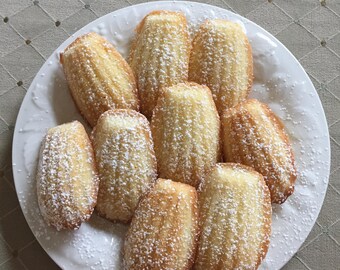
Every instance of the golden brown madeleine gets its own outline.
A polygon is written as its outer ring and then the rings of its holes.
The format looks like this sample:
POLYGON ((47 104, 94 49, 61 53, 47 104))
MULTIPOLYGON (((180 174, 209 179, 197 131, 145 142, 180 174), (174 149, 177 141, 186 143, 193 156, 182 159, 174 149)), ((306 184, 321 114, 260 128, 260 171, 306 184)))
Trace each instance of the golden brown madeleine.
POLYGON ((95 125, 97 120, 102 113, 110 109, 130 109, 139 110, 139 103, 137 89, 135 79, 131 69, 124 59, 106 39, 95 33, 89 33, 78 38, 66 48, 64 52, 60 55, 60 58, 69 87, 74 100, 81 113, 87 120, 91 126, 95 125))
POLYGON ((233 106, 246 99, 251 89, 253 80, 253 72, 252 51, 248 40, 241 26, 237 23, 220 19, 205 21, 200 27, 193 41, 193 45, 190 58, 189 71, 189 80, 206 85, 211 89, 215 103, 220 115, 224 112, 224 110, 233 106))
POLYGON ((187 80, 188 76, 188 68, 190 48, 190 44, 187 26, 187 22, 185 17, 182 13, 169 11, 153 11, 147 15, 137 27, 135 39, 131 47, 130 58, 129 62, 136 77, 139 92, 139 96, 141 100, 141 112, 149 118, 151 118, 153 110, 156 104, 159 92, 161 88, 170 86, 187 80))
POLYGON ((296 170, 294 164, 294 158, 292 148, 287 135, 281 122, 268 106, 254 99, 250 99, 233 108, 226 111, 222 118, 223 140, 223 146, 224 158, 228 161, 240 163, 250 166, 263 175, 271 194, 271 201, 274 203, 282 203, 294 192, 294 185, 296 178, 296 170))
POLYGON ((271 209, 270 194, 262 175, 251 168, 243 165, 232 163, 219 163, 210 171, 201 186, 199 193, 200 226, 201 232, 194 269, 199 270, 257 269, 267 252, 269 244, 269 239, 271 231, 271 209))
POLYGON ((147 119, 141 114, 132 110, 117 109, 105 112, 99 119, 97 124, 92 133, 92 138, 100 180, 97 205, 96 209, 100 215, 110 220, 115 221, 129 222, 140 199, 149 189, 156 179, 157 168, 150 128, 147 119))
POLYGON ((195 83, 181 83, 174 86, 164 89, 160 95, 152 117, 151 128, 155 145, 159 177, 166 178, 185 183, 197 187, 202 178, 209 169, 219 161, 220 155, 220 120, 210 91, 207 87, 199 85, 195 83))
POLYGON ((124 245, 124 269, 134 270, 147 269, 151 270, 166 269, 174 269, 179 270, 190 269, 194 260, 198 234, 198 218, 197 195, 195 188, 188 185, 163 179, 158 179, 156 184, 149 194, 142 199, 137 208, 126 237, 124 245))
POLYGON ((99 180, 94 160, 92 145, 84 128, 80 122, 75 121, 73 122, 61 125, 49 129, 41 147, 38 167, 37 180, 37 191, 38 201, 41 213, 47 224, 53 226, 58 230, 65 229, 75 229, 79 228, 82 222, 89 219, 96 204, 99 180))

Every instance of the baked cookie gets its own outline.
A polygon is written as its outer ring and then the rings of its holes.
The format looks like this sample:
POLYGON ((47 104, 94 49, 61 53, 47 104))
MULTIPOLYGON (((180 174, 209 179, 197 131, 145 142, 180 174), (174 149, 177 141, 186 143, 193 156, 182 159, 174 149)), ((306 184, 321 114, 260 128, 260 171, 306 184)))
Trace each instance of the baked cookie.
POLYGON ((282 123, 276 115, 272 112, 268 106, 254 99, 250 99, 226 111, 221 120, 223 132, 222 136, 224 157, 226 161, 240 163, 250 166, 263 175, 271 194, 271 201, 274 203, 282 203, 294 192, 294 185, 296 178, 296 170, 294 164, 294 157, 291 145, 282 123))
POLYGON ((186 18, 182 13, 178 12, 166 11, 161 10, 149 13, 136 28, 136 37, 131 47, 130 58, 129 62, 136 77, 141 103, 141 112, 150 120, 153 110, 156 105, 159 92, 161 88, 170 86, 187 80, 188 76, 188 68, 190 48, 190 44, 186 18))
POLYGON ((155 181, 157 176, 157 171, 156 162, 149 123, 143 115, 133 110, 116 109, 118 110, 110 110, 101 115, 92 133, 92 138, 98 170, 100 178, 100 184, 96 209, 100 215, 110 220, 115 221, 129 222, 140 199, 150 188, 155 181))
POLYGON ((79 228, 82 222, 89 219, 95 206, 97 199, 98 185, 99 181, 94 160, 92 145, 84 128, 80 122, 76 121, 58 126, 49 129, 42 143, 39 160, 37 176, 37 194, 40 211, 47 224, 53 226, 58 230, 67 229, 75 229, 79 228))
POLYGON ((182 270, 191 268, 194 258, 196 248, 198 232, 198 219, 197 196, 195 188, 185 184, 163 179, 158 179, 156 184, 152 190, 141 201, 137 208, 126 237, 124 245, 124 269, 134 270, 149 269, 171 269, 182 270))
POLYGON ((190 59, 189 68, 189 80, 200 84, 207 85, 212 92, 215 103, 220 115, 228 108, 232 107, 246 99, 251 89, 253 80, 253 70, 252 51, 248 39, 241 26, 237 23, 220 19, 206 20, 200 27, 194 38, 190 59))
POLYGON ((164 89, 160 95, 152 117, 151 128, 155 145, 155 151, 157 159, 159 177, 166 178, 170 178, 175 181, 179 181, 197 187, 200 182, 207 171, 220 160, 220 120, 210 91, 207 87, 199 85, 195 83, 181 83, 174 86, 164 89))
POLYGON ((214 270, 257 269, 267 252, 268 248, 271 229, 271 209, 270 194, 262 175, 251 168, 243 165, 230 163, 219 163, 209 172, 200 189, 199 194, 200 224, 201 232, 194 269, 199 270, 214 270))
POLYGON ((60 61, 63 67, 65 76, 69 86, 73 98, 79 110, 92 127, 96 124, 97 120, 102 113, 110 109, 128 109, 139 110, 139 103, 136 82, 131 69, 124 59, 117 51, 106 39, 95 33, 92 32, 81 36, 68 46, 60 56, 60 61))

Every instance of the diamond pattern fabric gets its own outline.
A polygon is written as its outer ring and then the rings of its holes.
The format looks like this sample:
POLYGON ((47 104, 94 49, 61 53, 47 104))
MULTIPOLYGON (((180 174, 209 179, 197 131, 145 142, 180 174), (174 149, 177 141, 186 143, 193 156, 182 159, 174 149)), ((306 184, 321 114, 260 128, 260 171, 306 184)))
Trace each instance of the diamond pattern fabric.
MULTIPOLYGON (((118 9, 143 2, 139 0, 57 0, 2 0, 0 6, 0 207, 0 269, 52 269, 59 269, 35 240, 23 216, 16 196, 11 168, 11 147, 16 116, 24 96, 33 78, 43 63, 60 43, 86 24, 103 15, 118 9)), ((314 228, 305 242, 297 253, 282 269, 287 270, 339 269, 340 259, 340 89, 340 0, 251 0, 245 1, 223 0, 208 0, 203 2, 221 7, 240 14, 255 22, 277 37, 296 57, 303 66, 315 85, 324 107, 330 131, 332 158, 330 182, 323 207, 314 228)))

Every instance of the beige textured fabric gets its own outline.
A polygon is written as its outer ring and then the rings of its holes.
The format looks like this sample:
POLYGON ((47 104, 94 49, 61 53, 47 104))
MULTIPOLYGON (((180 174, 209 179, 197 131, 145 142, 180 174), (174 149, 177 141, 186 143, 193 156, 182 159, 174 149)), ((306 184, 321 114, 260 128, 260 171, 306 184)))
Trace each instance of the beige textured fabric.
MULTIPOLYGON (((15 121, 21 102, 34 76, 45 60, 63 40, 87 23, 105 14, 120 8, 146 1, 136 0, 42 0, 38 1, 24 0, 1 0, 0 9, 0 269, 59 269, 38 244, 27 225, 19 206, 15 192, 11 167, 11 145, 15 121)), ((263 27, 283 42, 299 60, 311 78, 320 96, 326 113, 331 136, 332 158, 330 182, 324 204, 317 222, 309 236, 299 251, 283 269, 339 269, 340 259, 340 89, 340 0, 334 0, 220 0, 208 0, 203 2, 221 7, 243 15, 263 27)))

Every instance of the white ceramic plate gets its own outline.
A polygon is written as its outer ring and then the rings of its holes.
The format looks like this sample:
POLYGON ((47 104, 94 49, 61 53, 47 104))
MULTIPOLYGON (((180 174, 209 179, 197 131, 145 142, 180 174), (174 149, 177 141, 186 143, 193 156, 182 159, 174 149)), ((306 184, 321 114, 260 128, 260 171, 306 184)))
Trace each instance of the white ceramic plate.
POLYGON ((302 67, 289 51, 275 38, 257 25, 242 17, 226 10, 216 7, 199 3, 166 1, 168 2, 151 2, 122 9, 102 17, 84 27, 66 41, 51 55, 35 77, 24 99, 16 123, 13 146, 13 170, 16 188, 22 210, 31 229, 41 245, 59 266, 65 269, 120 269, 121 247, 127 227, 123 225, 110 223, 94 214, 89 222, 82 225, 78 231, 58 232, 46 226, 40 215, 36 199, 35 178, 39 147, 47 128, 77 119, 83 122, 70 96, 59 61, 59 53, 77 37, 87 32, 94 31, 104 36, 112 42, 125 57, 136 26, 146 14, 153 10, 161 9, 182 11, 187 16, 192 33, 206 18, 221 18, 237 21, 243 26, 250 40, 253 50, 255 79, 252 96, 268 104, 283 120, 292 142, 296 158, 298 177, 294 194, 282 205, 273 205, 273 222, 270 249, 260 269, 279 269, 293 256, 310 232, 321 208, 328 182, 330 159, 329 135, 323 109, 315 89, 302 67))

